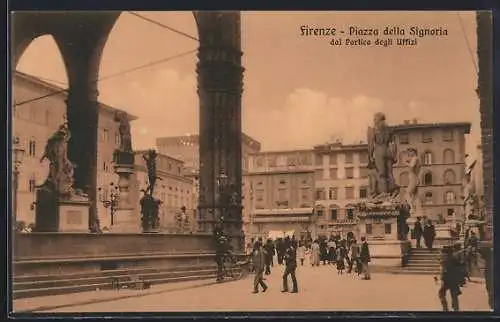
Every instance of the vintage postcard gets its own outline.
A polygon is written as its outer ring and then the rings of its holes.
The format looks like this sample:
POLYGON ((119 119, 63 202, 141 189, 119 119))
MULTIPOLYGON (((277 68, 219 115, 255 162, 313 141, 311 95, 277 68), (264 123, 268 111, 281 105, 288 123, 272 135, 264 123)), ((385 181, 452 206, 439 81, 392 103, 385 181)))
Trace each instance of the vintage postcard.
POLYGON ((64 313, 217 312, 384 312, 489 312, 493 309, 492 232, 493 190, 492 15, 487 11, 372 12, 368 11, 183 11, 52 11, 42 12, 20 11, 11 13, 12 83, 12 312, 17 313, 64 313))

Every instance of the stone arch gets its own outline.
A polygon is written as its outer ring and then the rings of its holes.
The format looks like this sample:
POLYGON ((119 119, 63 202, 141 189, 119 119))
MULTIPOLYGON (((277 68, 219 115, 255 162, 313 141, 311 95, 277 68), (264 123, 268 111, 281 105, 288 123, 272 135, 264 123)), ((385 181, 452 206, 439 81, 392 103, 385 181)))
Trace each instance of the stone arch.
POLYGON ((455 163, 455 152, 451 149, 445 149, 443 152, 443 163, 446 164, 451 164, 455 163))
POLYGON ((455 184, 456 182, 456 176, 455 172, 451 169, 448 169, 444 172, 443 179, 444 184, 455 184))

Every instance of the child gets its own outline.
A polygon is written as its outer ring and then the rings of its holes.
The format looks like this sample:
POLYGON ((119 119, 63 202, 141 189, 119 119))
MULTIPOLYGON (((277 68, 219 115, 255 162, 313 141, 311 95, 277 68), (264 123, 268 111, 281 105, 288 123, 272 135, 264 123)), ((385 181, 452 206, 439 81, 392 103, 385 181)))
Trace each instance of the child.
POLYGON ((307 251, 305 246, 304 243, 300 243, 300 246, 298 247, 297 254, 300 261, 302 267, 304 264, 305 257, 306 255, 306 251, 307 251))

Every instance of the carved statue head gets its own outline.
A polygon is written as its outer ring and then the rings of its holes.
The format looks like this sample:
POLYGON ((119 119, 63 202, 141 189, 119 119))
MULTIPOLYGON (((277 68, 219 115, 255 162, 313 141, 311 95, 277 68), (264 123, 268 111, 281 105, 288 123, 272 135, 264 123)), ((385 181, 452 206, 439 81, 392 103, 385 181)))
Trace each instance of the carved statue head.
POLYGON ((380 112, 376 113, 375 113, 373 121, 374 121, 374 127, 376 128, 380 128, 384 126, 385 126, 386 117, 384 113, 380 112))

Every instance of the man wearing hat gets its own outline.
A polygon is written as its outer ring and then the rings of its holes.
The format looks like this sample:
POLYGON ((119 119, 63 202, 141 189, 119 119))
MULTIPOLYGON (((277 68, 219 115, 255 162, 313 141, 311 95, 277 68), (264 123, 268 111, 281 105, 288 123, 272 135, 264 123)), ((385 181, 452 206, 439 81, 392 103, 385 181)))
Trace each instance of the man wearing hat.
POLYGON ((442 305, 443 311, 449 311, 446 296, 446 291, 450 291, 452 302, 452 307, 453 311, 459 311, 459 302, 458 297, 461 293, 460 288, 461 281, 463 276, 460 270, 460 266, 459 262, 454 254, 452 246, 444 246, 442 250, 441 265, 441 286, 438 292, 438 296, 442 305))
POLYGON ((265 283, 263 277, 266 261, 266 257, 262 248, 262 243, 258 240, 259 241, 255 242, 252 256, 254 270, 255 270, 254 284, 254 288, 253 292, 254 294, 259 292, 258 288, 259 284, 262 288, 262 291, 265 292, 268 287, 265 283))

